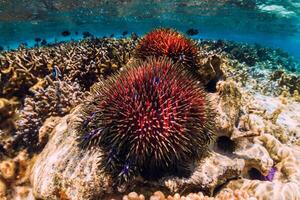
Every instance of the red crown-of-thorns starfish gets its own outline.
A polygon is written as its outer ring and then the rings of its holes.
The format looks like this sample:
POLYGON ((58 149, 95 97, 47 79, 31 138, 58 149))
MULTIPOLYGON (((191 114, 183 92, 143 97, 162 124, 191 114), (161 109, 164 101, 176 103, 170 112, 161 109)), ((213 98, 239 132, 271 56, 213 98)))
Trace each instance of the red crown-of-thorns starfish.
POLYGON ((106 154, 106 158, 105 165, 109 167, 116 175, 127 177, 133 169, 141 173, 156 172, 165 170, 172 171, 174 167, 188 162, 192 162, 206 152, 208 144, 212 141, 213 137, 214 112, 212 112, 211 104, 204 91, 194 78, 179 65, 174 63, 168 58, 151 58, 143 62, 138 62, 127 68, 94 88, 95 92, 94 96, 87 104, 84 112, 85 120, 82 126, 84 132, 82 144, 87 145, 93 143, 97 143, 102 147, 106 154))
POLYGON ((198 52, 199 50, 196 43, 193 40, 189 39, 182 34, 178 32, 173 29, 162 28, 160 29, 156 29, 147 34, 141 39, 136 48, 136 55, 138 58, 145 59, 150 56, 158 57, 162 56, 166 56, 170 58, 175 62, 180 62, 180 63, 188 66, 193 67, 197 64, 198 60, 198 52))

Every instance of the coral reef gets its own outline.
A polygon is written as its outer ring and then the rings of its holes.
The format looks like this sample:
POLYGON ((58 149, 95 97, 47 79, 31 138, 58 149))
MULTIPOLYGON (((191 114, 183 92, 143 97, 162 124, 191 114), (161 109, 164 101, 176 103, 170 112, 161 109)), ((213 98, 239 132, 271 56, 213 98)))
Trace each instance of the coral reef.
POLYGON ((225 69, 223 69, 224 63, 224 61, 222 57, 218 55, 214 54, 207 53, 201 52, 199 55, 199 62, 197 67, 195 70, 194 74, 196 74, 204 85, 206 85, 207 89, 212 92, 215 92, 216 83, 224 77, 225 69))
POLYGON ((39 83, 47 75, 57 78, 57 71, 61 71, 61 79, 70 82, 78 82, 82 88, 86 90, 102 76, 106 76, 110 74, 125 65, 131 56, 130 52, 135 46, 135 42, 130 40, 124 39, 119 40, 111 39, 87 39, 80 42, 73 42, 57 44, 39 48, 29 49, 21 48, 17 51, 8 51, 0 54, 0 67, 1 71, 0 76, 0 97, 4 96, 8 97, 17 96, 17 97, 26 95, 31 87, 39 83))
POLYGON ((193 77, 185 71, 183 67, 173 63, 170 59, 164 58, 152 58, 143 62, 139 62, 133 65, 129 66, 117 75, 98 85, 93 88, 95 94, 84 104, 87 109, 83 111, 84 115, 84 122, 78 129, 83 134, 82 139, 83 146, 90 143, 96 143, 103 148, 107 155, 105 165, 109 172, 124 180, 128 180, 131 173, 141 173, 142 176, 155 177, 168 173, 174 173, 174 171, 180 171, 180 166, 189 162, 191 163, 206 153, 208 144, 213 140, 214 113, 213 108, 205 92, 193 77))
POLYGON ((135 42, 125 39, 116 40, 114 39, 87 39, 80 42, 61 43, 38 48, 26 49, 23 45, 16 51, 7 51, 0 54, 0 97, 6 97, 1 99, 1 120, 1 132, 0 148, 4 148, 5 153, 10 156, 15 155, 14 151, 18 149, 28 148, 32 153, 44 146, 38 143, 38 131, 45 119, 51 116, 62 116, 68 113, 72 107, 76 105, 82 100, 84 92, 89 90, 91 85, 125 65, 131 56, 131 51, 135 46, 135 42), (17 108, 18 112, 14 112, 17 108))
POLYGON ((299 62, 292 57, 278 49, 274 50, 274 49, 262 47, 258 45, 251 45, 232 42, 219 40, 215 41, 204 40, 199 43, 200 52, 204 52, 204 57, 211 54, 222 58, 222 63, 226 64, 226 77, 242 83, 245 87, 253 89, 262 93, 263 94, 279 96, 282 92, 288 91, 292 96, 296 90, 298 93, 300 89, 300 78, 298 68, 299 70, 299 62))
POLYGON ((18 116, 16 112, 18 107, 19 107, 20 103, 16 98, 7 99, 5 98, 0 98, 0 159, 5 156, 9 155, 9 153, 6 149, 10 149, 13 139, 10 134, 15 131, 16 127, 16 123, 15 122, 18 118, 18 116))
MULTIPOLYGON (((148 182, 142 179, 133 180, 124 188, 120 188, 120 191, 135 191, 145 184, 145 190, 150 189, 162 190, 165 194, 173 196, 175 192, 185 192, 188 197, 188 192, 201 191, 208 195, 215 194, 222 185, 229 186, 234 183, 236 186, 232 190, 239 189, 243 190, 238 183, 246 184, 252 182, 258 183, 263 185, 264 181, 258 180, 250 180, 254 178, 248 173, 251 169, 255 168, 261 176, 270 176, 275 165, 276 169, 274 177, 267 182, 271 184, 280 176, 282 188, 289 187, 287 182, 288 178, 282 173, 286 170, 291 170, 286 172, 297 174, 296 166, 291 165, 290 169, 282 167, 279 160, 280 153, 272 153, 266 145, 273 147, 273 144, 266 142, 265 146, 261 141, 259 138, 270 138, 261 140, 264 141, 276 141, 276 144, 284 148, 290 148, 273 138, 270 134, 275 134, 276 130, 267 127, 274 125, 268 113, 265 109, 255 102, 255 96, 248 93, 231 81, 226 81, 218 83, 217 91, 214 95, 217 103, 218 113, 216 120, 218 137, 227 137, 235 142, 235 147, 231 152, 223 151, 222 148, 212 147, 216 152, 213 152, 204 159, 192 165, 188 166, 193 172, 189 177, 183 178, 174 176, 168 177, 164 177, 157 181, 148 182), (235 119, 236 123, 232 123, 235 119)), ((78 121, 82 121, 80 114, 72 113, 67 116, 54 129, 51 138, 35 164, 32 176, 32 182, 36 197, 45 198, 52 197, 57 199, 57 191, 64 191, 67 196, 74 194, 81 194, 75 199, 91 199, 86 196, 98 196, 107 197, 112 196, 113 182, 110 182, 106 189, 94 191, 89 187, 70 187, 70 185, 79 184, 68 176, 72 171, 72 177, 81 176, 80 183, 84 185, 88 183, 92 185, 108 183, 109 182, 93 182, 96 178, 103 177, 105 173, 101 172, 101 164, 99 169, 99 162, 103 159, 102 150, 95 147, 89 151, 94 150, 99 153, 89 153, 80 149, 76 134, 74 134, 78 121), (75 165, 79 167, 74 171, 74 163, 69 160, 85 157, 83 162, 92 157, 94 161, 90 160, 90 165, 75 165), (97 175, 94 180, 89 179, 88 173, 83 176, 82 172, 86 172, 97 175), (90 166, 95 166, 92 171, 87 170, 82 168, 90 166), (49 157, 59 155, 59 162, 55 159, 49 157), (58 180, 54 177, 65 177, 58 180), (75 150, 64 149, 68 147, 75 150), (53 185, 60 188, 56 190, 53 185), (59 146, 53 144, 58 142, 59 146), (62 171, 58 169, 66 169, 62 171)), ((253 191, 245 187, 245 191, 251 196, 259 198, 253 191)), ((226 191, 226 189, 221 189, 221 193, 226 191)), ((141 193, 147 198, 144 192, 141 193)), ((280 122, 277 126, 281 127, 280 122)))
MULTIPOLYGON (((31 180, 33 186, 33 190, 36 197, 45 199, 49 198, 54 199, 59 199, 62 191, 69 199, 92 199, 95 197, 100 197, 104 198, 116 193, 112 193, 113 185, 112 179, 103 169, 99 164, 103 159, 103 151, 97 146, 91 149, 83 151, 80 147, 76 132, 77 124, 81 120, 81 105, 70 114, 59 120, 57 125, 52 131, 52 136, 41 154, 39 154, 32 171, 31 180)), ((228 179, 238 177, 243 167, 243 161, 239 159, 231 159, 219 154, 213 153, 204 160, 200 161, 190 168, 194 173, 188 178, 179 179, 166 177, 148 184, 147 188, 157 189, 162 188, 169 193, 171 188, 172 192, 185 190, 188 191, 194 187, 200 190, 205 188, 210 193, 218 186, 226 182, 228 179), (216 168, 213 166, 217 163, 220 167, 216 168)), ((136 189, 149 182, 140 178, 139 180, 129 182, 128 188, 120 188, 120 191, 127 191, 131 189, 136 189)))
POLYGON ((207 51, 212 51, 220 53, 224 53, 232 59, 236 60, 240 63, 244 63, 249 66, 253 66, 258 63, 269 63, 264 67, 272 68, 273 70, 278 69, 286 69, 294 73, 297 67, 297 64, 294 58, 288 55, 287 53, 280 49, 274 49, 261 46, 257 44, 251 45, 244 43, 240 43, 231 41, 219 40, 215 41, 211 40, 202 40, 199 45, 207 51))
MULTIPOLYGON (((105 79, 119 70, 124 74, 133 69, 136 73, 131 78, 139 76, 138 72, 148 67, 135 67, 134 50, 139 40, 134 34, 134 39, 97 39, 89 33, 86 39, 79 42, 60 43, 27 50, 23 44, 16 51, 5 51, 0 53, 0 123, 0 199, 73 199, 77 200, 108 199, 190 199, 264 199, 268 200, 291 199, 300 199, 299 186, 300 134, 299 77, 295 61, 280 51, 260 47, 221 41, 201 41, 197 47, 197 63, 194 67, 192 80, 197 79, 195 87, 199 88, 200 83, 204 84, 203 93, 209 92, 210 105, 216 109, 215 126, 216 142, 204 148, 209 150, 205 157, 194 158, 190 156, 180 161, 184 169, 189 172, 184 174, 176 172, 160 174, 158 179, 151 179, 143 173, 137 175, 125 184, 116 186, 116 181, 101 163, 107 163, 107 148, 92 144, 89 148, 82 148, 82 141, 78 141, 78 135, 95 130, 101 117, 91 116, 92 121, 86 120, 91 115, 81 112, 87 109, 85 100, 95 96, 87 92, 94 83, 98 82, 91 92, 101 91, 106 88, 113 88, 114 82, 105 79), (88 131, 78 132, 78 125, 87 124, 88 131)), ((147 88, 138 86, 143 92, 152 91, 150 86, 160 86, 164 83, 162 78, 152 77, 152 83, 148 81, 147 88)), ((136 103, 141 101, 142 97, 120 95, 120 98, 112 98, 105 102, 109 105, 121 100, 134 98, 136 103)), ((191 149, 200 149, 204 147, 194 144, 184 144, 191 149)), ((124 79, 117 89, 124 88, 129 83, 124 79)), ((117 97, 107 89, 105 96, 117 97)), ((125 164, 121 171, 131 170, 125 164)), ((131 139, 126 145, 133 146, 131 139)), ((122 95, 128 91, 119 90, 122 95)), ((99 140, 86 140, 95 143, 99 140)), ((169 87, 167 91, 172 91, 173 87, 169 87)), ((150 118, 150 125, 155 119, 150 118)), ((115 116, 121 112, 114 112, 115 116)), ((43 43, 40 37, 39 44, 43 43)))

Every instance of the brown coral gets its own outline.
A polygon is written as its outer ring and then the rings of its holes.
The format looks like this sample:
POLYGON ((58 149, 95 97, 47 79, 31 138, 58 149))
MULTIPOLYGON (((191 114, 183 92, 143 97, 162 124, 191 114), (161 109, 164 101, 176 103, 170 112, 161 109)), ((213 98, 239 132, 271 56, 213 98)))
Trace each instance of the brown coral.
POLYGON ((82 101, 85 95, 81 90, 78 84, 74 83, 70 84, 64 81, 53 81, 49 78, 47 78, 48 83, 48 87, 45 89, 41 88, 34 92, 34 96, 25 98, 24 109, 20 113, 20 119, 16 122, 17 126, 17 136, 14 142, 14 147, 17 148, 24 147, 28 147, 32 150, 37 150, 36 148, 42 146, 38 142, 38 132, 44 121, 47 118, 51 116, 62 116, 68 113, 71 109, 82 101))
POLYGON ((135 46, 135 41, 124 39, 119 40, 113 39, 90 39, 77 42, 62 43, 46 47, 30 49, 21 48, 17 51, 11 51, 5 52, 0 55, 0 97, 5 95, 9 97, 15 96, 22 97, 28 93, 28 89, 40 82, 47 75, 51 76, 54 78, 63 78, 63 80, 78 82, 83 88, 87 89, 101 77, 108 75, 125 65, 132 55, 130 53, 135 46))

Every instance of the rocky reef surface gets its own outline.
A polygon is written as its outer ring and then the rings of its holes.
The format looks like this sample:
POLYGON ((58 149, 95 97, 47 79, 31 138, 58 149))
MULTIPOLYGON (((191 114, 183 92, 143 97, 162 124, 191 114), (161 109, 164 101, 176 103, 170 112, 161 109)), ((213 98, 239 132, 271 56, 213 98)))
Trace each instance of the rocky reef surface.
POLYGON ((82 151, 80 147, 76 130, 76 125, 81 116, 81 111, 84 107, 83 100, 89 97, 91 86, 100 81, 104 81, 116 72, 123 69, 134 60, 134 50, 139 39, 88 39, 77 42, 64 43, 51 46, 29 49, 21 48, 16 51, 0 52, 0 199, 55 199, 68 200, 119 199, 138 200, 149 199, 154 200, 205 199, 227 200, 231 199, 242 200, 267 199, 265 200, 300 199, 300 116, 300 77, 296 70, 297 66, 291 58, 279 51, 255 46, 250 46, 222 41, 199 41, 199 62, 194 70, 195 76, 203 85, 215 107, 216 113, 215 125, 216 139, 209 147, 210 151, 206 157, 198 160, 193 166, 189 165, 190 175, 184 177, 166 176, 153 181, 139 176, 126 184, 115 186, 112 176, 104 171, 100 164, 104 151, 96 146, 82 151))

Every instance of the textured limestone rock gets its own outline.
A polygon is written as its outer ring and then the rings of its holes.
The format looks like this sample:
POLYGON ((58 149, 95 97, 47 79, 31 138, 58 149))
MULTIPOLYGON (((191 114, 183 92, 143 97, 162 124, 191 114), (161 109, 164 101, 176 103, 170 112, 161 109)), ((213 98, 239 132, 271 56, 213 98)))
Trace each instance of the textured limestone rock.
POLYGON ((218 105, 217 108, 217 118, 216 123, 217 131, 219 134, 226 135, 231 135, 231 134, 234 129, 235 123, 238 119, 240 110, 241 109, 242 95, 240 89, 235 82, 231 81, 220 81, 217 85, 217 92, 216 101, 218 105))
POLYGON ((200 190, 205 191, 209 194, 213 194, 212 193, 216 187, 224 183, 228 180, 233 178, 237 178, 240 174, 244 166, 244 161, 240 159, 231 159, 227 157, 217 153, 213 153, 207 157, 199 162, 199 164, 195 167, 194 171, 190 177, 181 179, 177 178, 173 178, 165 180, 165 184, 170 190, 175 192, 182 191, 200 190))
POLYGON ((199 64, 201 67, 198 68, 196 74, 199 75, 200 78, 202 83, 205 85, 209 84, 211 82, 216 82, 223 77, 224 73, 224 72, 222 68, 224 61, 220 56, 216 55, 208 55, 206 54, 201 56, 202 57, 203 56, 204 57, 200 59, 200 63, 199 64))
POLYGON ((281 98, 277 97, 271 97, 259 94, 255 94, 255 103, 260 106, 264 108, 266 114, 265 118, 270 118, 270 116, 280 108, 282 112, 279 114, 275 123, 266 122, 265 128, 266 132, 271 134, 284 143, 292 143, 294 144, 300 141, 300 103, 294 101, 290 98, 287 98, 285 104, 283 104, 281 98))
MULTIPOLYGON (((150 191, 161 190, 172 196, 176 192, 187 192, 201 191, 207 194, 213 194, 219 186, 233 179, 242 178, 230 182, 228 187, 233 191, 237 189, 243 191, 252 196, 259 198, 260 191, 264 190, 271 191, 270 196, 277 189, 291 190, 298 187, 298 162, 300 153, 283 144, 272 136, 280 129, 284 134, 288 130, 282 127, 286 110, 284 106, 282 112, 275 119, 270 116, 276 108, 269 110, 254 102, 255 96, 247 93, 234 82, 230 81, 222 81, 217 84, 217 93, 213 94, 212 98, 217 104, 217 126, 218 136, 226 136, 234 142, 235 147, 233 152, 213 152, 205 158, 194 165, 186 165, 191 169, 191 174, 188 178, 170 177, 165 177, 158 181, 149 182, 142 179, 130 182, 131 189, 142 189, 141 185, 150 191), (265 177, 275 165, 277 171, 273 182, 254 180, 249 180, 248 170, 252 168, 256 169, 265 177), (275 188, 270 184, 277 184, 275 188)), ((96 148, 86 151, 80 150, 74 130, 74 122, 79 120, 79 106, 72 113, 54 122, 48 119, 48 123, 58 123, 58 125, 49 124, 49 129, 40 129, 41 136, 50 135, 51 137, 43 152, 39 155, 32 171, 31 180, 35 197, 46 199, 79 199, 107 198, 106 194, 112 192, 112 179, 99 168, 99 162, 101 158, 101 150, 96 148)), ((119 198, 121 194, 114 194, 119 198)), ((147 197, 147 193, 142 193, 147 197)))
POLYGON ((251 168, 255 168, 260 170, 260 171, 263 175, 267 175, 268 173, 271 169, 273 165, 273 161, 270 157, 269 153, 268 152, 264 147, 257 143, 251 144, 251 142, 245 142, 243 147, 239 147, 234 153, 244 160, 246 165, 244 169, 246 171, 251 168))
POLYGON ((236 180, 229 183, 227 187, 233 189, 239 189, 247 191, 251 196, 255 196, 259 199, 268 200, 295 200, 300 199, 300 148, 296 146, 290 147, 282 144, 273 136, 268 134, 264 134, 264 135, 257 137, 257 143, 259 143, 266 148, 271 158, 274 160, 277 171, 272 182, 266 181, 244 179, 236 180))
POLYGON ((77 120, 77 110, 74 110, 74 112, 62 118, 57 126, 53 130, 52 136, 42 152, 37 158, 32 170, 31 181, 33 188, 33 192, 36 198, 49 199, 56 199, 58 200, 63 198, 68 199, 85 200, 99 198, 100 200, 104 191, 109 192, 110 182, 110 177, 105 175, 101 169, 100 170, 98 164, 102 152, 98 149, 92 149, 88 151, 84 151, 79 148, 77 143, 75 131, 72 131, 72 123, 77 120))
POLYGON ((7 187, 5 183, 0 179, 0 199, 4 199, 6 195, 7 191, 7 187))
MULTIPOLYGON (((185 196, 178 193, 174 195, 170 195, 166 196, 165 194, 160 191, 156 191, 150 198, 150 200, 258 200, 254 197, 250 197, 247 193, 248 192, 237 190, 233 191, 233 190, 228 189, 225 191, 223 191, 219 193, 216 197, 212 197, 206 196, 202 193, 201 192, 197 193, 191 193, 185 196)), ((145 200, 145 199, 144 195, 140 194, 140 195, 135 192, 131 192, 123 197, 123 200, 145 200)))

